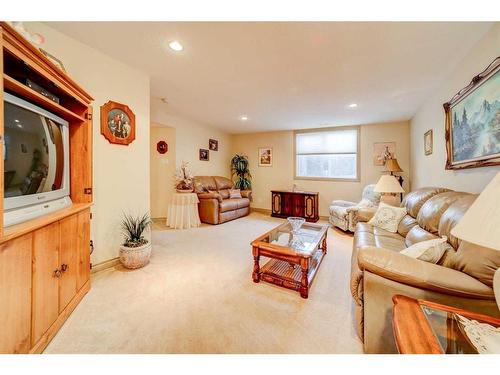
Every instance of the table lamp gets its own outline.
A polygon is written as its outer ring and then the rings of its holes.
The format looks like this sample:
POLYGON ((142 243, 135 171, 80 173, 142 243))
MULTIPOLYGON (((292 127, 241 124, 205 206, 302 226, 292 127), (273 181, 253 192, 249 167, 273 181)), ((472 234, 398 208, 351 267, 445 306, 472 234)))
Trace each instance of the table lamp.
POLYGON ((398 162, 396 158, 390 158, 392 159, 387 159, 385 165, 385 172, 389 172, 389 173, 397 178, 401 186, 402 186, 403 182, 403 177, 399 175, 395 175, 395 173, 403 172, 403 171, 398 162))
POLYGON ((376 185, 374 191, 382 194, 381 198, 381 202, 391 205, 395 206, 399 206, 399 199, 396 194, 404 193, 404 190, 399 183, 395 176, 391 175, 382 175, 376 185))
MULTIPOLYGON (((452 229, 451 234, 459 239, 484 247, 495 250, 500 251, 500 172, 499 172, 469 208, 456 226, 452 229)), ((500 310, 500 269, 497 269, 494 276, 494 291, 497 304, 500 310)))

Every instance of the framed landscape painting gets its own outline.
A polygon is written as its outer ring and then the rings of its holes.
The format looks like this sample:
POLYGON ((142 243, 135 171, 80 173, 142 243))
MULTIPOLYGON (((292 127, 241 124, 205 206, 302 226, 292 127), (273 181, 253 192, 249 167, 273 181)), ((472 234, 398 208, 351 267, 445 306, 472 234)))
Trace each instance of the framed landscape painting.
POLYGON ((447 154, 446 169, 460 169, 496 165, 500 164, 500 57, 498 57, 481 73, 473 78, 470 84, 457 93, 450 101, 444 104, 445 116, 445 134, 447 154))

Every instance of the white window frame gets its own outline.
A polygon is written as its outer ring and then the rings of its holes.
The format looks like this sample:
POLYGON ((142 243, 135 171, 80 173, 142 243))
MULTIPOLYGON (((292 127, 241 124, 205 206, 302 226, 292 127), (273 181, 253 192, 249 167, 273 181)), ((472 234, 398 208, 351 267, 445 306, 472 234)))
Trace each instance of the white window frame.
MULTIPOLYGON (((360 126, 343 126, 339 127, 318 128, 312 129, 298 130, 294 131, 294 145, 293 149, 294 171, 294 179, 299 180, 333 181, 358 182, 360 181, 361 170, 361 166, 360 137, 360 126), (356 130, 357 136, 356 164, 356 177, 352 178, 342 178, 320 177, 313 177, 297 176, 297 134, 327 132, 341 131, 343 130, 356 130)), ((330 154, 353 154, 351 153, 327 153, 330 154)))

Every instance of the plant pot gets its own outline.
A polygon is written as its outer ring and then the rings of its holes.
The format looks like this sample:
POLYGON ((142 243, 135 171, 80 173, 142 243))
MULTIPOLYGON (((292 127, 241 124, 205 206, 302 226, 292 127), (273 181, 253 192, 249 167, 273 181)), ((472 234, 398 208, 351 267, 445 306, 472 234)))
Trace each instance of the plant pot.
POLYGON ((192 193, 193 191, 193 189, 177 189, 175 190, 179 193, 192 193))
POLYGON ((152 248, 151 242, 148 243, 139 247, 129 247, 122 245, 119 252, 119 259, 122 265, 126 268, 131 269, 135 269, 140 268, 148 264, 150 260, 152 248))

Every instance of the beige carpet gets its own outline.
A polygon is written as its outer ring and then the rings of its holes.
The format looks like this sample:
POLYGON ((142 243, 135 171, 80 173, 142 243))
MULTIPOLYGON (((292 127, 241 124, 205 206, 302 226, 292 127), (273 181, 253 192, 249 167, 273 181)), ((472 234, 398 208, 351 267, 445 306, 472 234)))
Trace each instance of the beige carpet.
POLYGON ((298 293, 262 282, 256 285, 251 281, 252 261, 250 241, 282 221, 258 213, 254 213, 247 217, 217 226, 204 226, 187 230, 168 230, 163 224, 155 223, 153 234, 153 253, 150 265, 140 270, 128 271, 120 267, 99 272, 92 277, 92 288, 47 348, 44 353, 362 353, 362 345, 354 331, 352 302, 349 291, 349 272, 352 237, 336 230, 329 229, 328 252, 314 281, 307 300, 301 298, 298 293))

